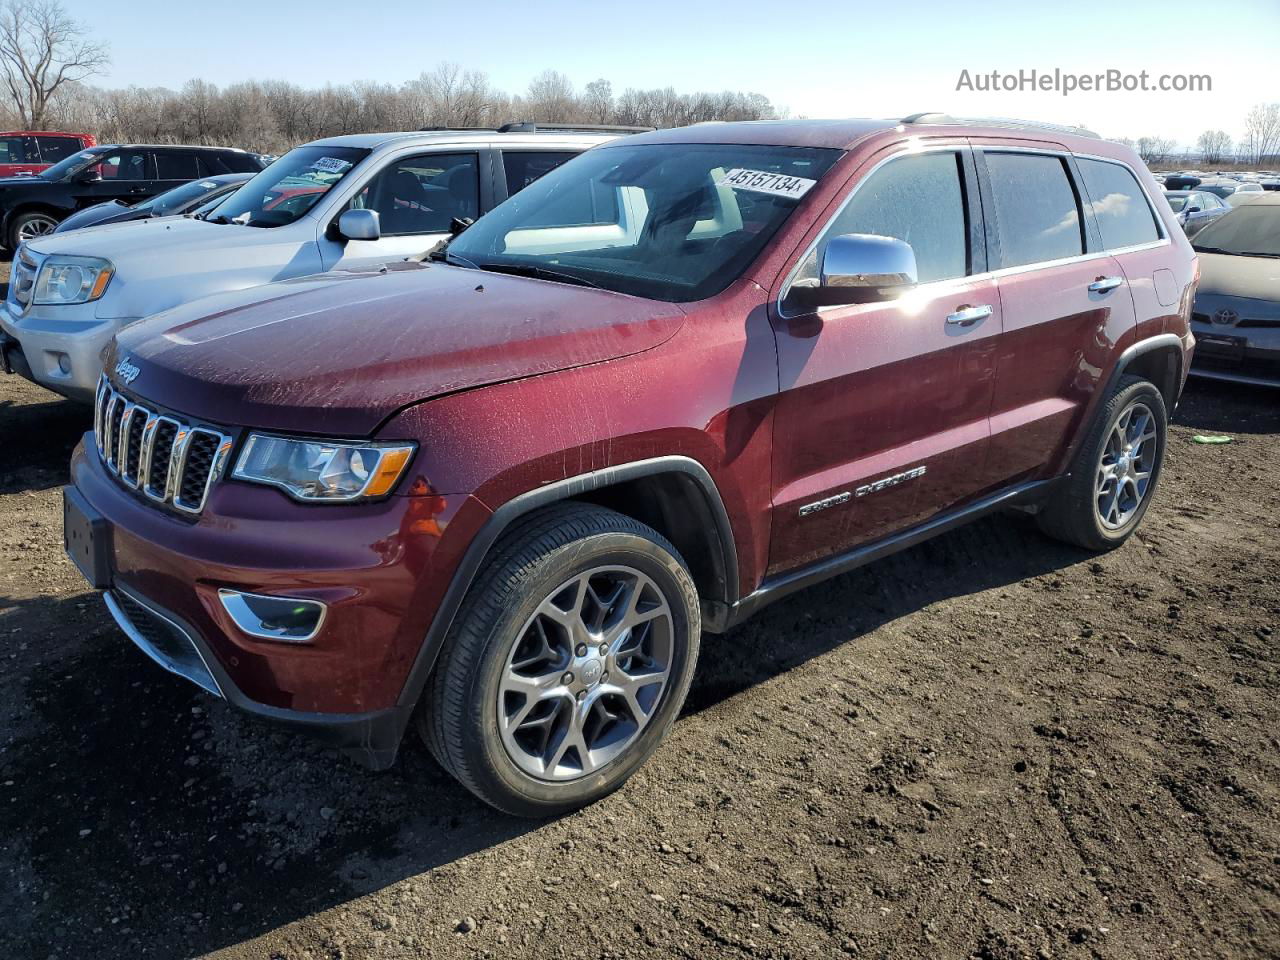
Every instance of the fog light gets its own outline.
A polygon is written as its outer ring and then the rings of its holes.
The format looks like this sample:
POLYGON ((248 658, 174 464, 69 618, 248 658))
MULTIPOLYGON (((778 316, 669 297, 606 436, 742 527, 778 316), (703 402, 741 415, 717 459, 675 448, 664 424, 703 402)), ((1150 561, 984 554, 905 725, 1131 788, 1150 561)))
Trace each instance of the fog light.
POLYGON ((261 639, 298 643, 310 641, 317 635, 325 619, 326 605, 316 600, 261 595, 224 589, 218 591, 219 598, 225 610, 239 629, 249 636, 261 639))
POLYGON ((71 375, 72 367, 71 361, 68 355, 64 353, 57 353, 57 363, 59 371, 64 375, 71 375))

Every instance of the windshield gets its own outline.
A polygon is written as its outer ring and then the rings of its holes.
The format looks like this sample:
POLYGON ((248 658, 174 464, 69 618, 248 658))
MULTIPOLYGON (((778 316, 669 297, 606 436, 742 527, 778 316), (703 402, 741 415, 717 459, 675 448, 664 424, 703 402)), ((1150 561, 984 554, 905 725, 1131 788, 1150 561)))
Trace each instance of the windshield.
POLYGON ((135 205, 132 209, 138 212, 146 212, 154 216, 162 216, 179 212, 185 207, 199 198, 219 189, 220 183, 208 180, 197 180, 180 186, 135 205))
POLYGON ((37 174, 40 178, 52 181, 58 181, 70 174, 86 166, 105 152, 105 149, 96 151, 84 151, 76 153, 43 170, 37 174))
POLYGON ((205 219, 211 222, 238 223, 256 227, 275 227, 292 223, 307 213, 316 202, 368 155, 369 150, 343 147, 306 146, 296 148, 274 162, 206 214, 205 219))
POLYGON ((614 144, 588 151, 527 186, 448 244, 447 257, 451 263, 490 270, 539 276, 671 302, 694 301, 715 295, 739 277, 821 176, 842 155, 838 149, 758 145, 752 144, 614 144))
POLYGON ((1197 251, 1241 255, 1280 257, 1280 204, 1245 204, 1216 220, 1196 234, 1193 246, 1197 251))

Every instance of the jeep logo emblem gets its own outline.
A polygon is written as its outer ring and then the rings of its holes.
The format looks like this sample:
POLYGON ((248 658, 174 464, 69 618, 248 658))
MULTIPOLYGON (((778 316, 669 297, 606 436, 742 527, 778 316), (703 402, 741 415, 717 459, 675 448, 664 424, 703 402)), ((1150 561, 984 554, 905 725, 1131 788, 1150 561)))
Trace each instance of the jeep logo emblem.
POLYGON ((127 357, 121 359, 114 368, 115 375, 127 385, 131 383, 140 373, 140 369, 136 366, 130 363, 127 357))
POLYGON ((1213 316, 1214 323, 1221 325, 1230 325, 1236 323, 1238 319, 1238 314, 1234 309, 1224 308, 1217 311, 1213 316))

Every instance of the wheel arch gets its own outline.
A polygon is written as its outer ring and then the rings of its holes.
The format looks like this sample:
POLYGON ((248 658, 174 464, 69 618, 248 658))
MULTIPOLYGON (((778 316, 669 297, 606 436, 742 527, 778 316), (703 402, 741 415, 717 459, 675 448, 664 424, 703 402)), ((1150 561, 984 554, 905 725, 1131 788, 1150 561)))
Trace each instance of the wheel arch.
POLYGON ((449 630, 469 588, 496 544, 516 523, 548 507, 565 502, 583 502, 604 506, 654 527, 678 549, 688 564, 703 605, 704 626, 714 630, 738 599, 738 569, 736 549, 728 513, 712 476, 700 462, 685 456, 666 456, 609 467, 558 481, 518 495, 497 508, 471 542, 452 577, 421 646, 397 704, 406 714, 414 708, 433 670, 449 630))
POLYGON ((1139 376, 1152 382, 1161 393, 1171 415, 1178 399, 1183 381, 1183 342, 1175 333, 1161 334, 1138 341, 1123 351, 1113 370, 1105 391, 1101 395, 1108 396, 1125 374, 1139 376))
MULTIPOLYGON (((68 215, 67 211, 48 203, 34 200, 21 203, 5 213, 3 221, 0 225, 0 241, 7 245, 11 239, 10 235, 14 221, 19 217, 27 213, 39 212, 48 214, 55 222, 60 223, 68 215)), ((11 252, 17 252, 15 247, 11 252)))

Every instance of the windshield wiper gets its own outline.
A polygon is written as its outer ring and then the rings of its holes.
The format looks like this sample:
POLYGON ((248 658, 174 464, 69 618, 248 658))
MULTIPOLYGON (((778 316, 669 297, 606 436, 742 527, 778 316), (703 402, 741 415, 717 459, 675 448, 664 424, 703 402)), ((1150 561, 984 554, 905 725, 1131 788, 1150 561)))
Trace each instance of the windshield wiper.
POLYGON ((1193 249, 1197 252, 1202 252, 1218 254, 1234 255, 1233 251, 1229 251, 1223 248, 1218 247, 1198 246, 1193 244, 1193 249))
POLYGON ((1263 252, 1253 251, 1242 251, 1239 255, 1250 257, 1273 258, 1280 258, 1280 253, 1263 252))
POLYGON ((481 270, 562 282, 599 289, 603 289, 600 284, 576 275, 562 272, 531 264, 517 264, 484 263, 473 265, 481 270))

